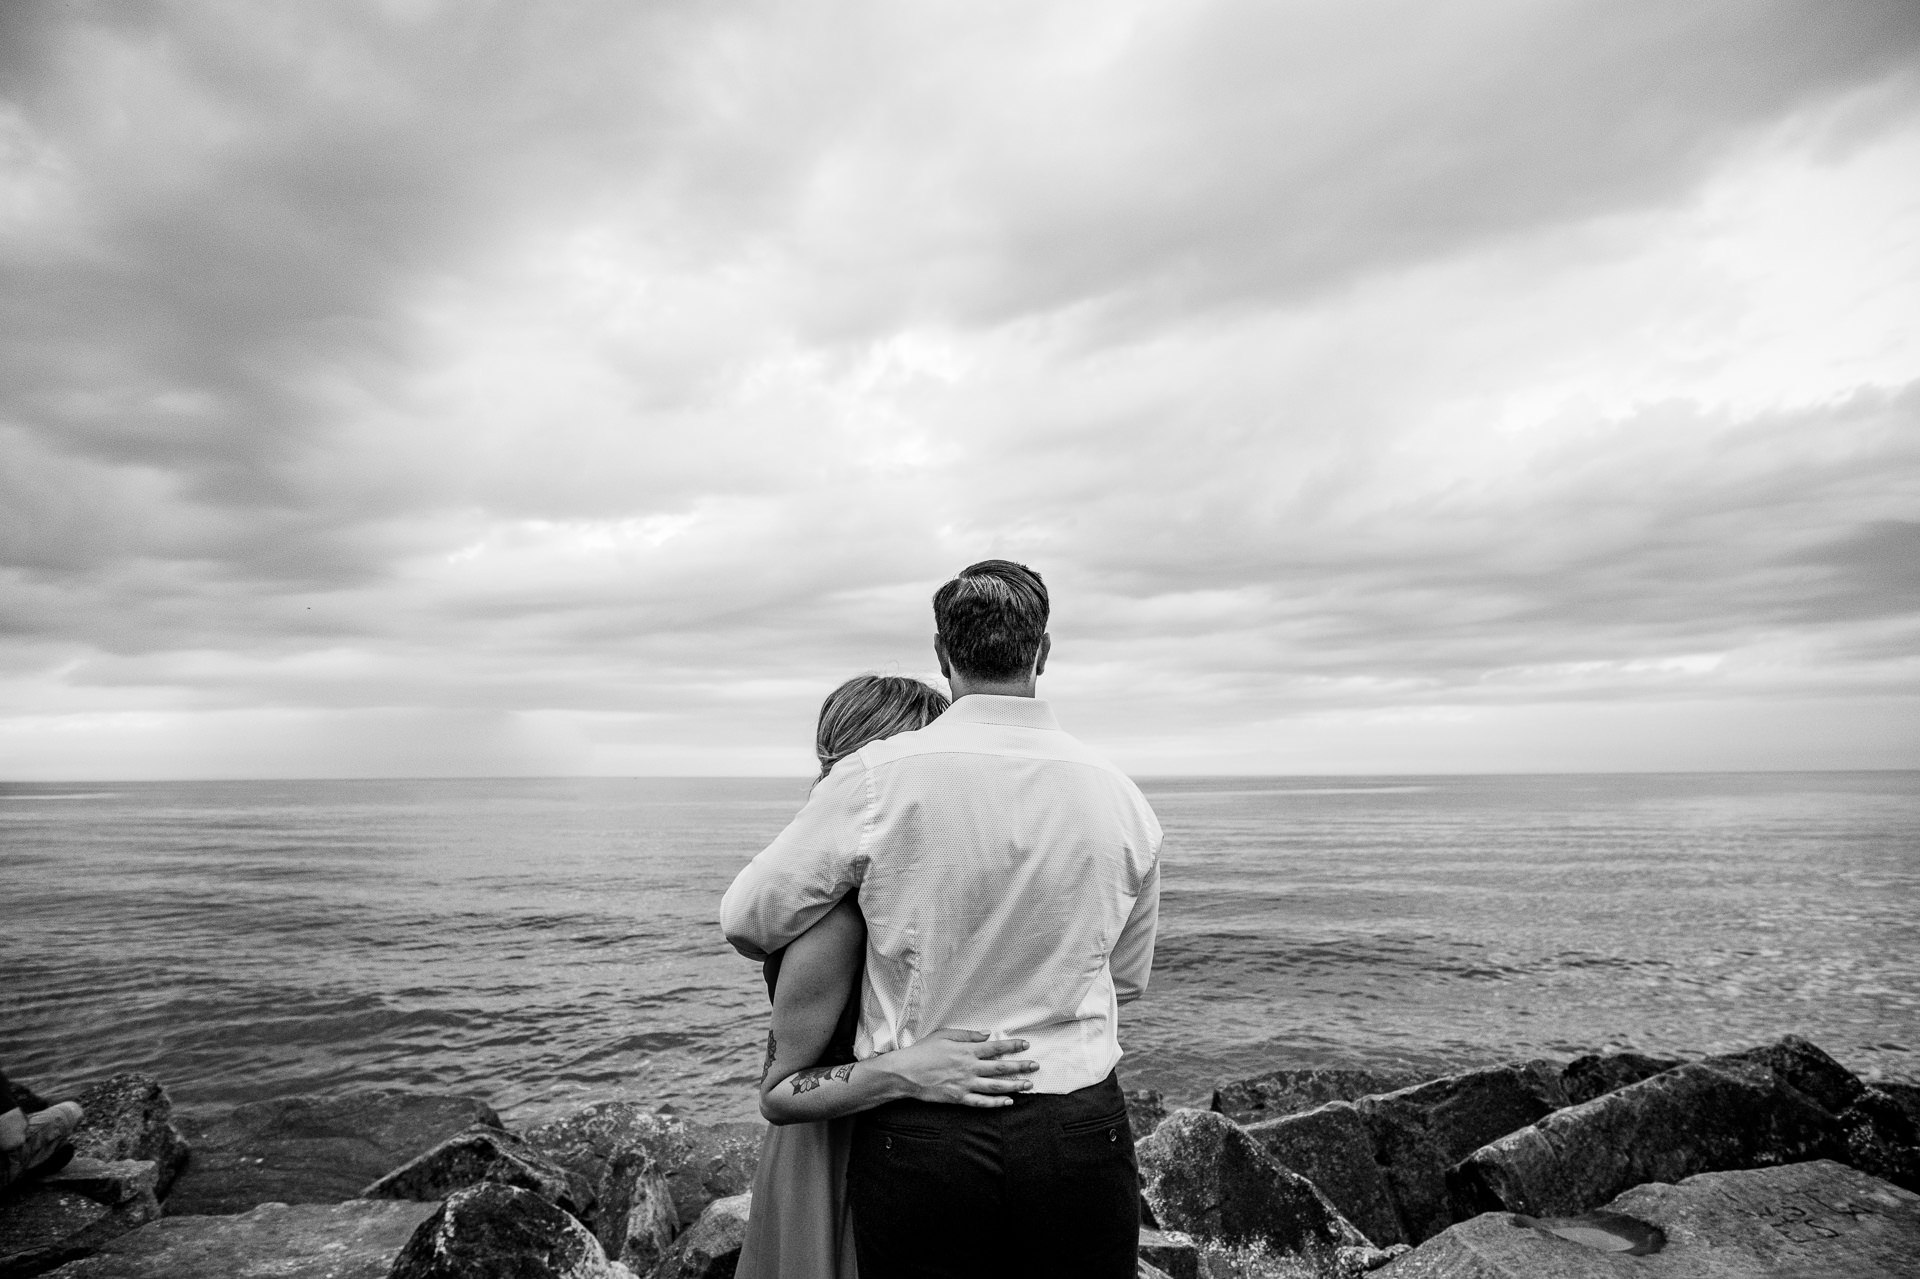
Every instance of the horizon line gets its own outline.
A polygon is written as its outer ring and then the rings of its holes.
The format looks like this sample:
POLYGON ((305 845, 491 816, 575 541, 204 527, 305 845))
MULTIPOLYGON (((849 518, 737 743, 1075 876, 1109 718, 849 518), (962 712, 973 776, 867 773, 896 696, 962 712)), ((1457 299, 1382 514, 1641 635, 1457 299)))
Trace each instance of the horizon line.
MULTIPOLYGON (((0 778, 0 787, 324 782, 639 781, 744 780, 789 781, 811 780, 811 775, 796 773, 523 774, 324 775, 249 777, 178 776, 174 777, 30 779, 0 778)), ((1483 770, 1396 772, 1155 772, 1127 773, 1133 780, 1234 779, 1288 779, 1441 778, 1793 776, 1920 773, 1920 767, 1866 767, 1862 768, 1804 768, 1483 770)))

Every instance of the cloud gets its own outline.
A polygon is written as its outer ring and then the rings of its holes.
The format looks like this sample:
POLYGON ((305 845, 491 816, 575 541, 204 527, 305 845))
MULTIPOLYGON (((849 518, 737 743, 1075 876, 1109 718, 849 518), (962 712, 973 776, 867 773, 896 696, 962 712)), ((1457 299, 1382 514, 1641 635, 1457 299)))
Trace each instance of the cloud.
MULTIPOLYGON (((1651 728, 1680 704, 1732 707, 1673 758, 1733 760, 1756 718, 1916 693, 1912 530, 1920 524, 1920 17, 1909 3, 1196 5, 466 6, 396 2, 358 6, 100 5, 8 8, 0 35, 0 646, 0 770, 72 767, 411 771, 805 767, 805 722, 824 687, 859 668, 927 669, 927 594, 953 567, 992 552, 1032 559, 1058 588, 1056 694, 1144 767, 1312 766, 1314 734, 1343 722, 1342 768, 1452 758, 1604 703, 1651 728), (292 734, 284 751, 249 755, 245 742, 292 734)), ((1920 739, 1888 729, 1853 761, 1920 763, 1920 739)), ((1605 763, 1634 765, 1633 734, 1609 728, 1605 763)))

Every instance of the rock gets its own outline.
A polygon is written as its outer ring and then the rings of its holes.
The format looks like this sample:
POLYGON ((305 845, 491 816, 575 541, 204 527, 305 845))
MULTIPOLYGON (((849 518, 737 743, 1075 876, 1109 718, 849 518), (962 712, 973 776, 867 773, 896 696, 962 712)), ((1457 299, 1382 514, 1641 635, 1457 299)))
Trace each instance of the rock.
POLYGON ((1199 1279, 1199 1253, 1194 1241, 1186 1234, 1143 1228, 1140 1232, 1138 1250, 1140 1260, 1173 1279, 1199 1279))
POLYGON ((1364 1096, 1392 1092, 1419 1084, 1424 1076, 1405 1070, 1320 1069, 1282 1069, 1220 1086, 1214 1091, 1210 1108, 1245 1124, 1312 1109, 1331 1101, 1353 1101, 1364 1096))
POLYGON ((1132 1137, 1136 1142, 1150 1134, 1166 1116, 1167 1112, 1163 1094, 1159 1090, 1149 1089, 1125 1090, 1124 1095, 1132 1137))
POLYGON ((680 1220, 673 1201, 671 1188, 665 1176, 652 1168, 641 1172, 633 1183, 618 1250, 607 1250, 640 1274, 647 1274, 658 1264, 679 1232, 680 1220))
POLYGON ((67 1165, 39 1182, 42 1187, 77 1193, 111 1208, 134 1206, 146 1221, 159 1216, 161 1211, 158 1196, 159 1170, 157 1164, 149 1160, 126 1160, 106 1161, 77 1155, 67 1165))
POLYGON ((500 1120, 490 1106, 474 1098, 375 1089, 334 1098, 292 1097, 246 1104, 216 1115, 181 1114, 179 1121, 194 1149, 167 1202, 169 1215, 243 1212, 262 1203, 330 1203, 353 1198, 369 1183, 476 1123, 498 1128, 500 1120))
POLYGON ((751 1192, 713 1200, 693 1224, 674 1243, 653 1273, 652 1279, 733 1279, 746 1233, 751 1204, 751 1192))
POLYGON ((86 1256, 109 1241, 160 1216, 161 1209, 155 1192, 159 1173, 153 1161, 105 1161, 76 1157, 64 1169, 14 1190, 0 1208, 0 1279, 20 1279, 86 1256))
POLYGON ((1881 1080, 1872 1085, 1878 1091, 1887 1097, 1905 1113, 1920 1128, 1920 1083, 1913 1083, 1881 1080))
POLYGON ((1909 1191, 1920 1193, 1920 1123, 1898 1096, 1879 1087, 1869 1087, 1838 1117, 1844 1136, 1847 1163, 1860 1170, 1885 1179, 1909 1191))
POLYGON ((1210 1242, 1200 1245, 1198 1279, 1354 1279, 1354 1275, 1340 1263, 1340 1250, 1302 1254, 1278 1254, 1262 1244, 1239 1246, 1229 1246, 1210 1242))
POLYGON ((1372 1137, 1375 1161, 1385 1175, 1401 1226, 1400 1240, 1417 1243, 1443 1230, 1455 1220, 1447 1188, 1447 1169, 1485 1144, 1540 1120, 1566 1103, 1558 1066, 1548 1062, 1532 1062, 1489 1067, 1438 1079, 1392 1093, 1361 1098, 1354 1104, 1372 1137))
POLYGON ((1657 1057, 1631 1052, 1620 1052, 1611 1054, 1592 1054, 1578 1057, 1562 1069, 1561 1082, 1569 1105, 1580 1104, 1683 1064, 1679 1059, 1657 1057))
POLYGON ((1566 1223, 1537 1222, 1505 1212, 1487 1213, 1450 1229, 1378 1271, 1380 1279, 1731 1279, 1809 1279, 1818 1275, 1851 1279, 1912 1279, 1920 1253, 1920 1197, 1853 1169, 1827 1160, 1762 1169, 1700 1174, 1676 1184, 1645 1184, 1614 1199, 1586 1230, 1567 1230, 1572 1238, 1552 1232, 1566 1223), (1658 1251, 1638 1256, 1599 1250, 1611 1233, 1627 1241, 1626 1221, 1659 1235, 1658 1251))
POLYGON ((1729 1071, 1749 1070, 1769 1074, 1777 1083, 1800 1093, 1831 1114, 1838 1116, 1857 1100, 1866 1087, 1857 1077, 1815 1045, 1801 1037, 1788 1035, 1775 1043, 1737 1053, 1705 1058, 1701 1064, 1729 1071))
POLYGON ((119 1073, 86 1089, 77 1099, 86 1113, 71 1138, 78 1156, 107 1162, 150 1161, 157 1165, 157 1193, 164 1199, 189 1157, 190 1147, 173 1122, 173 1106, 164 1086, 153 1076, 135 1072, 119 1073))
POLYGON ((1176 1110, 1138 1148, 1143 1193, 1159 1226, 1234 1245, 1262 1244, 1284 1254, 1370 1243, 1310 1182, 1277 1164, 1245 1131, 1219 1112, 1176 1110))
POLYGON ((111 1215, 111 1209, 77 1193, 36 1186, 9 1198, 0 1212, 0 1277, 15 1279, 40 1274, 67 1261, 86 1255, 101 1243, 100 1228, 111 1215))
POLYGON ((514 1186, 533 1192, 587 1223, 595 1205, 593 1191, 584 1177, 549 1160, 512 1133, 484 1125, 474 1125, 375 1181, 361 1192, 362 1198, 440 1201, 455 1191, 484 1181, 514 1186))
POLYGON ((353 1201, 326 1205, 265 1204, 239 1216, 168 1216, 109 1242, 91 1256, 53 1272, 61 1279, 360 1279, 385 1279, 395 1256, 421 1222, 433 1212, 433 1205, 384 1201, 353 1201))
POLYGON ((1631 1187, 1653 1181, 1676 1182, 1690 1175, 1827 1157, 1845 1151, 1838 1119, 1796 1089, 1781 1085, 1770 1072, 1737 1066, 1731 1070, 1703 1063, 1685 1065, 1557 1113, 1475 1151, 1448 1176, 1457 1214, 1499 1209, 1539 1216, 1575 1214, 1596 1208, 1631 1187))
POLYGON ((1516 1130, 1567 1104, 1560 1080, 1560 1068, 1547 1061, 1497 1065, 1444 1077, 1390 1093, 1363 1097, 1355 1105, 1370 1125, 1403 1123, 1419 1128, 1451 1163, 1499 1135, 1516 1130))
POLYGON ((614 1279, 621 1274, 611 1265, 595 1238, 577 1219, 533 1193, 513 1186, 487 1182, 456 1191, 415 1230, 393 1262, 389 1279, 614 1279))
POLYGON ((627 1225, 641 1175, 655 1170, 667 1180, 676 1222, 695 1221, 710 1202, 750 1191, 765 1125, 750 1123, 704 1125, 651 1111, 633 1102, 609 1101, 594 1104, 561 1120, 526 1132, 527 1143, 558 1164, 585 1176, 600 1206, 596 1235, 611 1254, 630 1234, 627 1225))
POLYGON ((1412 1246, 1402 1243, 1383 1248, 1373 1247, 1343 1247, 1335 1250, 1333 1255, 1334 1265, 1341 1272, 1348 1275, 1356 1275, 1375 1271, 1410 1251, 1412 1246))
POLYGON ((1406 1242, 1386 1176, 1376 1164, 1372 1134, 1353 1104, 1337 1100, 1311 1110, 1247 1125, 1246 1133, 1282 1166, 1312 1182, 1338 1209, 1376 1245, 1406 1242))
POLYGON ((1167 1273, 1142 1258, 1137 1261, 1136 1279, 1173 1279, 1167 1273))

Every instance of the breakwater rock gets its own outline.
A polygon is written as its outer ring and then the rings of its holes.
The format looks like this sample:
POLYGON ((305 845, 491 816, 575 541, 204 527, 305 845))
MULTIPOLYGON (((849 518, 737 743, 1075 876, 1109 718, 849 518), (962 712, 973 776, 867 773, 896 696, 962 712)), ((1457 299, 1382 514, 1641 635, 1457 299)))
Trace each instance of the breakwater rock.
POLYGON ((189 1145, 175 1123, 171 1100, 160 1080, 136 1071, 115 1075, 82 1091, 77 1099, 86 1114, 71 1138, 78 1157, 106 1162, 149 1161, 155 1165, 155 1193, 166 1196, 189 1157, 189 1145))
MULTIPOLYGON (((1147 1090, 1129 1094, 1142 1177, 1142 1273, 1190 1279, 1471 1279, 1691 1275, 1730 1279, 1802 1273, 1897 1276, 1920 1251, 1920 1085, 1865 1083, 1813 1044, 1791 1037, 1745 1052, 1685 1061, 1626 1053, 1505 1063, 1426 1080, 1365 1071, 1281 1070, 1219 1086, 1210 1111, 1171 1109, 1147 1090)), ((189 1273, 326 1279, 452 1279, 456 1276, 545 1275, 581 1279, 727 1279, 739 1259, 762 1130, 759 1124, 700 1124, 629 1102, 603 1102, 516 1134, 482 1100, 391 1091, 273 1101, 175 1116, 158 1081, 123 1075, 91 1090, 84 1157, 0 1202, 0 1279, 160 1279, 189 1273)))
POLYGON ((324 1098, 298 1096, 244 1104, 227 1110, 197 1110, 180 1116, 180 1125, 193 1152, 166 1202, 169 1214, 232 1214, 265 1203, 331 1203, 357 1197, 362 1188, 435 1145, 476 1123, 499 1129, 500 1119, 488 1104, 475 1098, 432 1095, 398 1090, 371 1090, 324 1098))
POLYGON ((1381 1271, 1381 1279, 1805 1279, 1818 1275, 1859 1279, 1907 1279, 1920 1269, 1920 1196, 1833 1161, 1811 1161, 1757 1169, 1697 1174, 1674 1184, 1657 1182, 1639 1186, 1609 1201, 1603 1210, 1553 1218, 1490 1211, 1453 1227, 1381 1271))
POLYGON ((63 1279, 309 1279, 386 1279, 398 1253, 435 1209, 435 1205, 397 1202, 351 1201, 333 1204, 265 1204, 240 1214, 166 1217, 105 1243, 91 1255, 53 1271, 63 1279))
POLYGON ((594 1236, 572 1215, 531 1191, 495 1182, 482 1182, 454 1192, 415 1230, 392 1262, 390 1279, 562 1279, 617 1279, 626 1272, 614 1270, 594 1236))

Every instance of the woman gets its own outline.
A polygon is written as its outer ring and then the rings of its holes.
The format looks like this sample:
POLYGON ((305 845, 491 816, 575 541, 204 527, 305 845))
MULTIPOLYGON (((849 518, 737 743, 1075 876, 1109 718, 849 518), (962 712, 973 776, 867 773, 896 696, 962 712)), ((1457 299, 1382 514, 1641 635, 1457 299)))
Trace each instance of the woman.
MULTIPOLYGON (((751 1213, 735 1279, 853 1279, 856 1265, 845 1190, 853 1114, 902 1097, 986 1107, 1012 1105, 1012 1094, 1028 1090, 1034 1063, 1004 1059, 1027 1048, 1025 1040, 1005 1040, 980 1050, 986 1033, 944 1029, 907 1048, 855 1062, 853 1051, 865 957, 865 925, 851 893, 791 945, 767 958, 765 974, 772 1003, 772 1024, 761 1088, 761 1112, 770 1121, 753 1187, 751 1213)), ((815 736, 823 780, 837 763, 873 741, 921 728, 948 708, 948 699, 920 680, 867 674, 844 683, 824 701, 815 736)))

